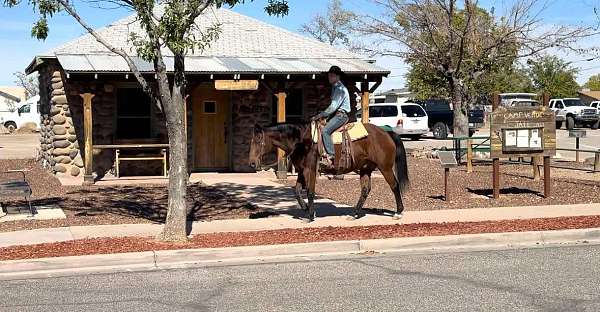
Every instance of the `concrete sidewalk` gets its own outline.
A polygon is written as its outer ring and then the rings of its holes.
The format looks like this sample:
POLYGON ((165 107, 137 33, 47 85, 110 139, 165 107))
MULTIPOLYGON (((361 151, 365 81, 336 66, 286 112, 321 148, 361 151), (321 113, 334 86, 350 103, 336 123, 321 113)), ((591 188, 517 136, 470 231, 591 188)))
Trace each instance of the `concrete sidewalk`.
MULTIPOLYGON (((241 232, 265 230, 291 229, 335 226, 333 227, 367 226, 398 224, 433 223, 464 222, 491 221, 519 219, 548 218, 578 216, 600 215, 600 204, 579 204, 574 205, 539 206, 494 208, 464 209, 427 211, 406 211, 402 220, 393 220, 391 215, 368 215, 358 220, 352 221, 347 220, 346 216, 334 215, 319 217, 312 223, 307 224, 293 216, 288 215, 259 219, 222 220, 207 222, 193 222, 191 234, 226 232, 241 232)), ((50 229, 42 229, 16 232, 0 233, 0 247, 57 242, 88 238, 138 236, 154 236, 160 233, 162 224, 124 224, 119 225, 78 226, 50 229)))

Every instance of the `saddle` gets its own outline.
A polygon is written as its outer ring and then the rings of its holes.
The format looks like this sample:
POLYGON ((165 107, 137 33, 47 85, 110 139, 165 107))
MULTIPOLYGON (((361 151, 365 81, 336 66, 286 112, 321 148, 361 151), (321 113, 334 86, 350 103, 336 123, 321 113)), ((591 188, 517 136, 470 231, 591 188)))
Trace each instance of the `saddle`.
MULTIPOLYGON (((348 123, 337 129, 332 135, 332 139, 336 148, 336 156, 334 162, 334 168, 338 171, 352 166, 354 162, 354 157, 352 145, 353 141, 366 137, 368 134, 364 125, 360 122, 356 122, 354 123, 348 123)), ((312 133, 313 141, 317 144, 320 157, 325 157, 326 153, 322 140, 322 130, 326 122, 322 121, 320 122, 314 122, 312 125, 312 133)))

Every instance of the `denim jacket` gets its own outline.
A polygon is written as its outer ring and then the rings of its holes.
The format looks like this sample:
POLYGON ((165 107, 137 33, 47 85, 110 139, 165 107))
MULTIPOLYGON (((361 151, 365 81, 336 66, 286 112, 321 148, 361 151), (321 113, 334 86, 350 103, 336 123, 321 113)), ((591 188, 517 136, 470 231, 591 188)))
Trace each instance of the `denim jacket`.
POLYGON ((351 111, 350 101, 348 89, 342 83, 338 81, 337 83, 333 85, 332 89, 331 98, 331 103, 329 107, 325 111, 320 114, 324 117, 328 117, 335 113, 336 111, 341 110, 347 113, 351 111))

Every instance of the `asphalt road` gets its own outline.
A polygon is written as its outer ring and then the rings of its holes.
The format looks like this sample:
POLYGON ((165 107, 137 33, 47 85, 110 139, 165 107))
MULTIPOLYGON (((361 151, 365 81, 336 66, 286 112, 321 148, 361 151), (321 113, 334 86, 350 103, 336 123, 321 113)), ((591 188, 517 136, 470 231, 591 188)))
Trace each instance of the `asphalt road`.
POLYGON ((366 255, 337 259, 197 268, 146 272, 108 274, 0 282, 0 311, 600 311, 600 246, 581 246, 459 253, 408 255, 391 254, 370 256, 366 255))

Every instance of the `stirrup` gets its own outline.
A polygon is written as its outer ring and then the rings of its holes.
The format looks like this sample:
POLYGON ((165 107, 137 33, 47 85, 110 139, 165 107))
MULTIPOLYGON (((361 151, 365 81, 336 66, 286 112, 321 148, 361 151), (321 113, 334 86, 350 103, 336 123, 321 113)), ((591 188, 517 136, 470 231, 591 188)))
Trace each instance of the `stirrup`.
POLYGON ((321 158, 320 163, 319 163, 321 168, 328 169, 333 169, 334 167, 333 161, 327 156, 325 156, 321 158))

